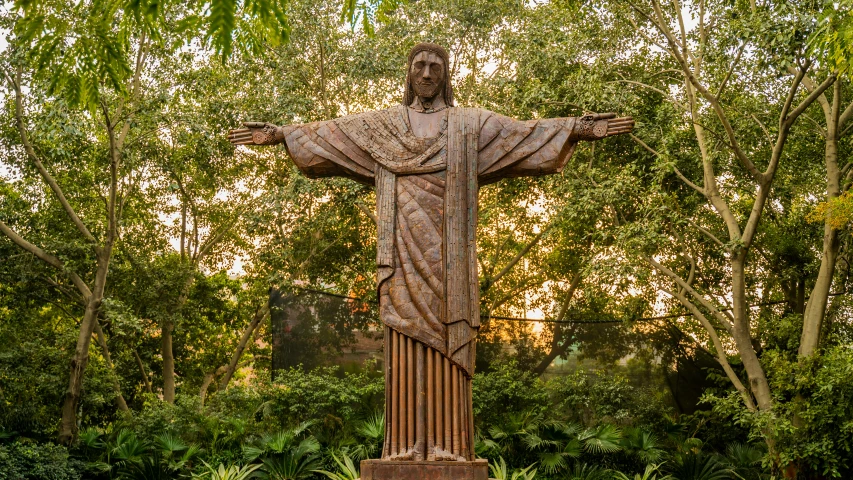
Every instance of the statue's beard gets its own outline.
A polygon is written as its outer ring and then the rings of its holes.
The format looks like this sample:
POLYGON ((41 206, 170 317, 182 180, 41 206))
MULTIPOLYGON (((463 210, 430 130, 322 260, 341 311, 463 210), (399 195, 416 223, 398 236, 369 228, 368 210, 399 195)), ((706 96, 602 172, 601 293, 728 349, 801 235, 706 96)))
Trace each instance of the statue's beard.
POLYGON ((426 99, 431 99, 434 97, 436 97, 441 90, 442 84, 438 83, 430 82, 426 83, 418 82, 414 82, 413 87, 415 93, 418 97, 426 99))

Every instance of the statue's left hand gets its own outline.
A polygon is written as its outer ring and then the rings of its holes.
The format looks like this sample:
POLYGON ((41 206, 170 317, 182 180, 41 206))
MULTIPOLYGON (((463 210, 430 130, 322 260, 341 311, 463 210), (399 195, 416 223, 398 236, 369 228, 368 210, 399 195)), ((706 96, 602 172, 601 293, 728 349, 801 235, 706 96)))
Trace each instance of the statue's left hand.
POLYGON ((632 117, 616 117, 616 113, 602 113, 600 114, 591 114, 578 118, 575 124, 573 134, 577 140, 581 140, 592 141, 607 137, 631 132, 634 125, 634 121, 632 117))
POLYGON ((235 145, 273 145, 283 142, 283 136, 280 128, 270 123, 264 122, 243 122, 244 128, 230 130, 228 136, 229 141, 235 145))

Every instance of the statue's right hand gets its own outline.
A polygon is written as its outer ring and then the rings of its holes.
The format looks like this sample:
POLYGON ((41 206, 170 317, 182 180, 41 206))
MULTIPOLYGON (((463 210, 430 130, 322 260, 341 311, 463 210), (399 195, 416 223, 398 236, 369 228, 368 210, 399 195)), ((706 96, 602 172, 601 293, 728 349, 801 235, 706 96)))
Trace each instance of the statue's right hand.
POLYGON ((281 142, 283 139, 280 134, 280 129, 271 123, 263 122, 243 122, 244 128, 230 130, 228 136, 229 141, 235 145, 273 145, 281 142))

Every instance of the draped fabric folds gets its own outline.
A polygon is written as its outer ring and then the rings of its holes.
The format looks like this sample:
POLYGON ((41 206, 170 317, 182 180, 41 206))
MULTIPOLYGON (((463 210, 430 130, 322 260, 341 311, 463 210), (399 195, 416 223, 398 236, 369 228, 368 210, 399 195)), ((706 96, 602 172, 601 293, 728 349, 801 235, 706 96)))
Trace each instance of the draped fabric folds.
POLYGON ((479 328, 479 289, 476 252, 477 198, 480 185, 508 177, 560 172, 576 146, 569 140, 574 118, 520 121, 474 108, 450 108, 434 115, 443 115, 440 135, 430 138, 417 137, 411 130, 406 106, 397 107, 298 126, 286 136, 286 149, 298 167, 309 177, 344 176, 375 186, 377 194, 377 281, 381 318, 386 327, 385 352, 386 384, 386 435, 382 458, 440 460, 473 459, 473 423, 469 382, 474 370, 476 333, 479 328))

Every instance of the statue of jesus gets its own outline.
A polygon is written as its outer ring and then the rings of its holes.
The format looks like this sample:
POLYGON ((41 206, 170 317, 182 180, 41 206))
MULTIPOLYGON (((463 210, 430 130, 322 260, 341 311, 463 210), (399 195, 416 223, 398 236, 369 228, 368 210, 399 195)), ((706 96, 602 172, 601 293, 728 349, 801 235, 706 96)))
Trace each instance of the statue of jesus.
POLYGON ((408 56, 407 76, 402 104, 392 108, 301 125, 279 126, 261 122, 248 122, 228 135, 234 145, 271 145, 283 143, 290 157, 307 177, 344 176, 376 187, 377 200, 377 281, 380 317, 385 326, 386 429, 382 461, 470 461, 474 460, 471 383, 480 313, 476 235, 479 187, 503 178, 558 173, 564 168, 579 141, 591 141, 632 131, 633 119, 612 114, 520 121, 481 109, 454 106, 447 50, 433 43, 416 44, 408 56))

